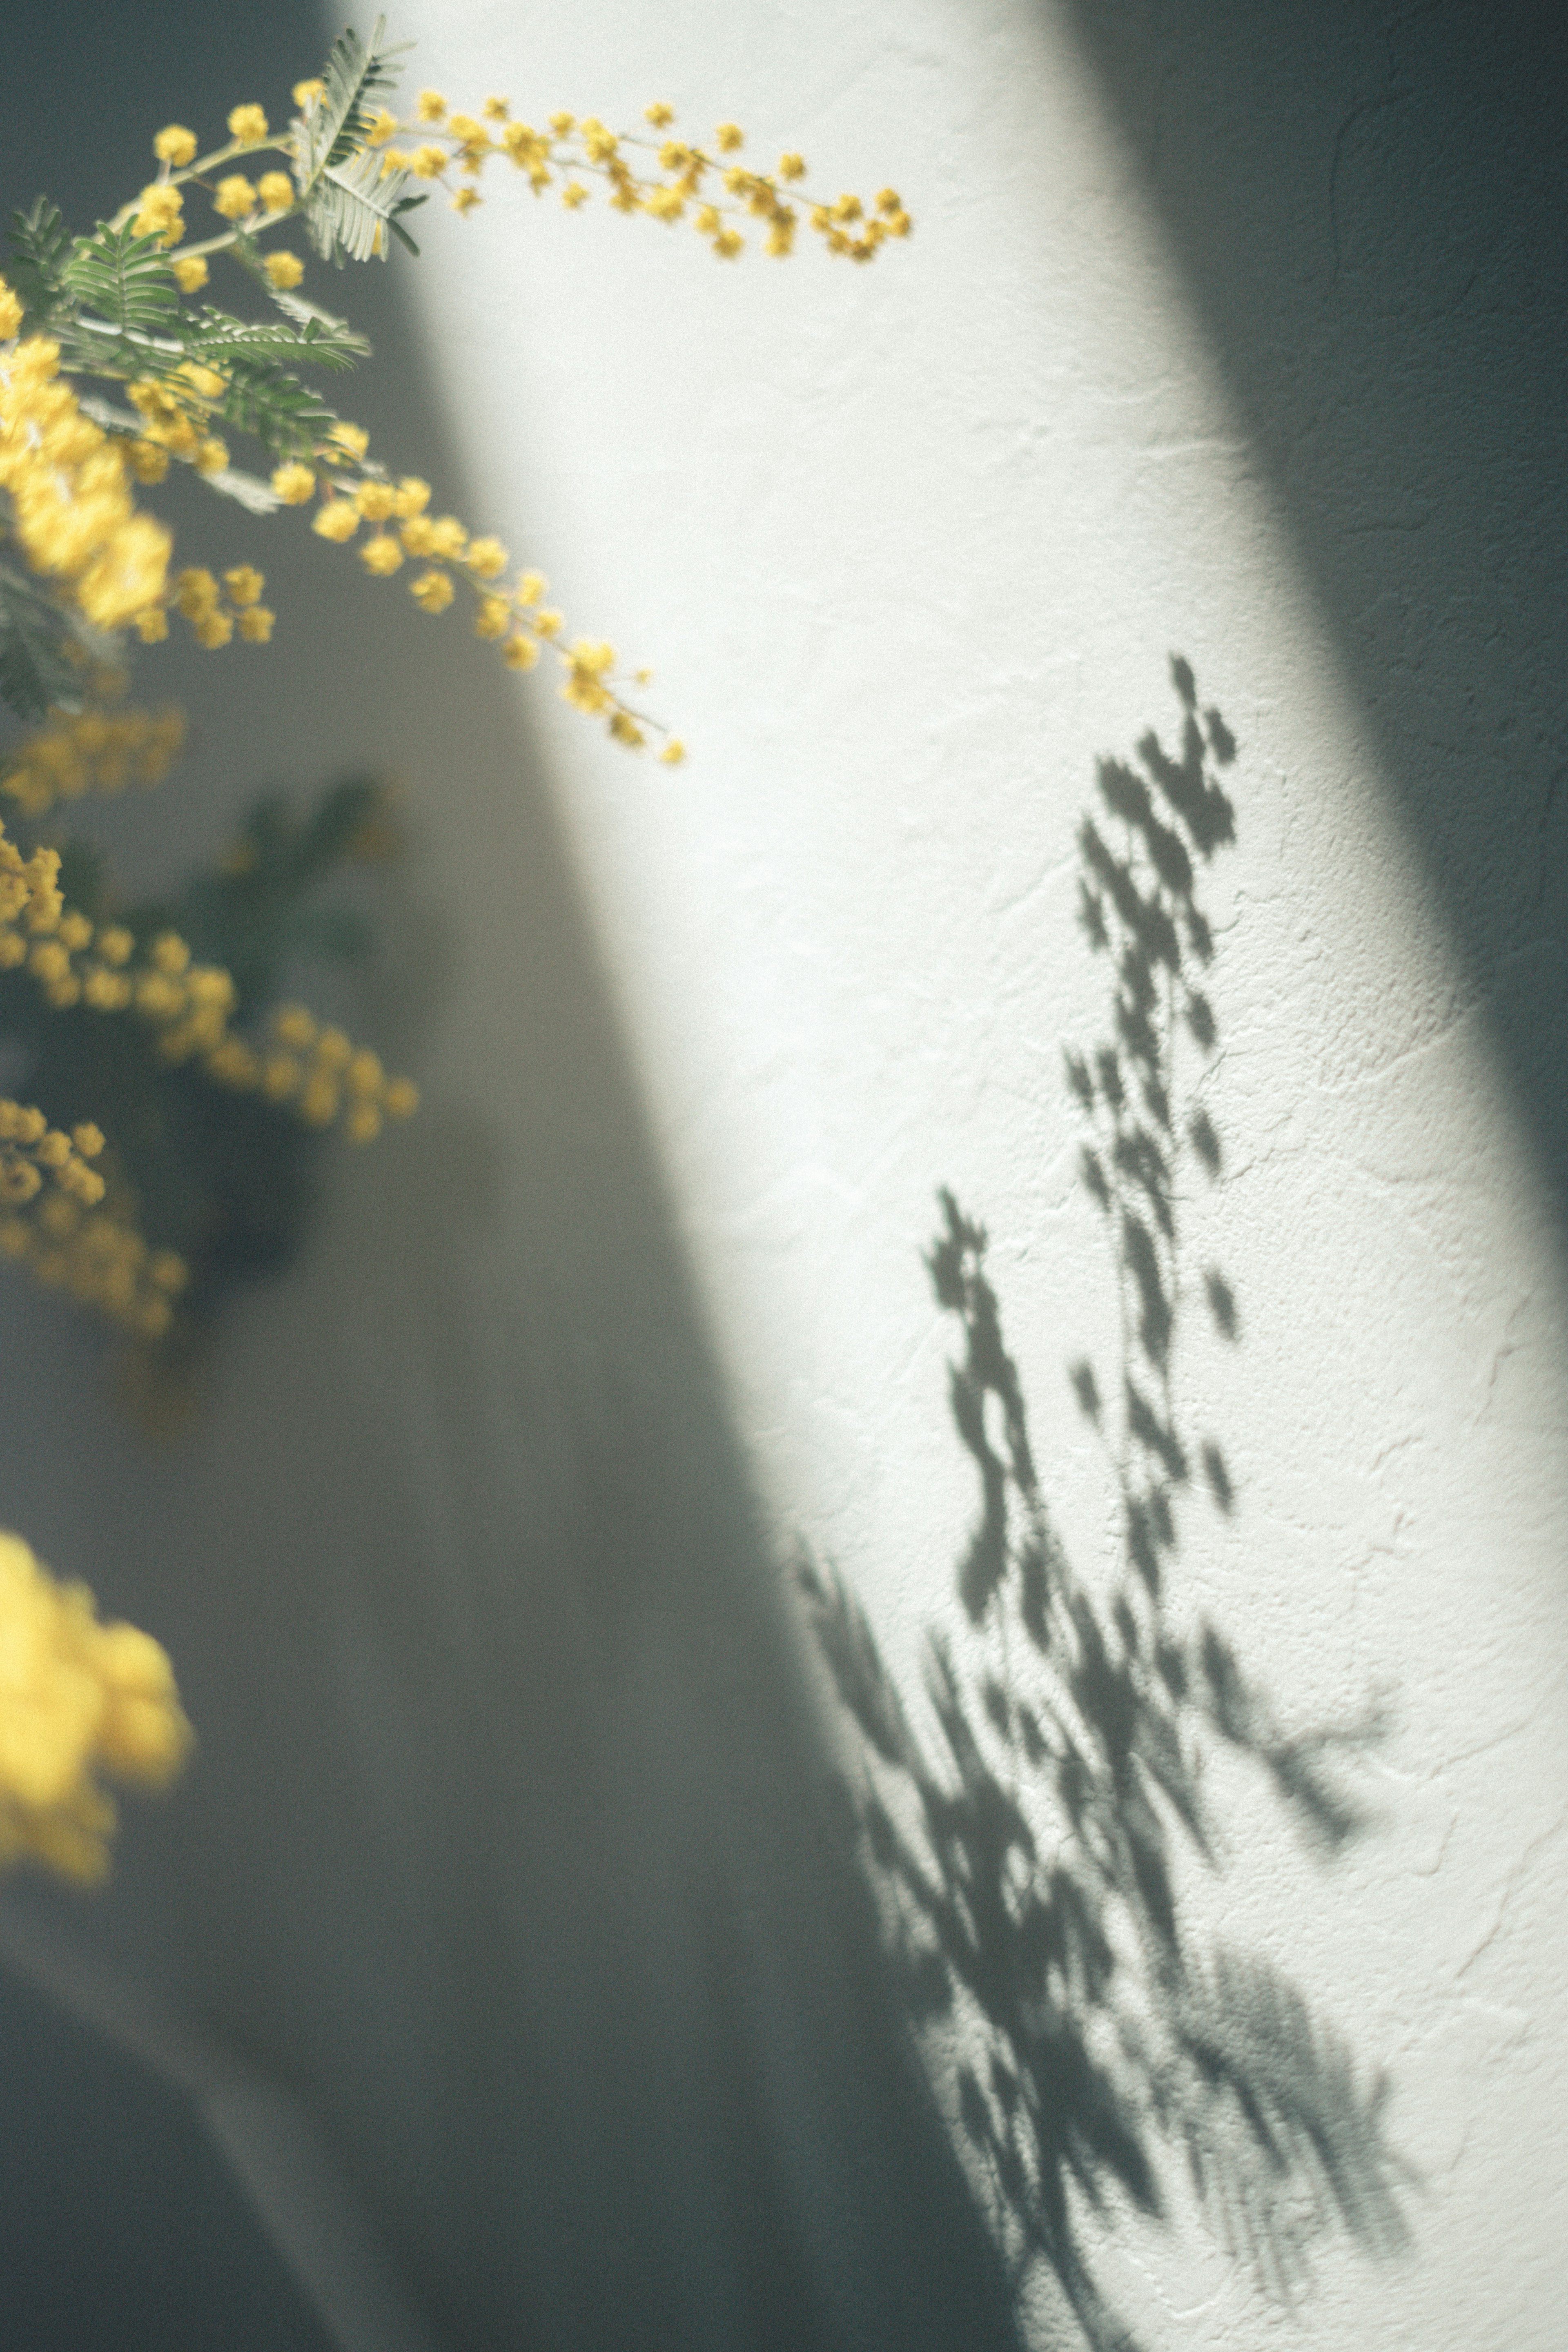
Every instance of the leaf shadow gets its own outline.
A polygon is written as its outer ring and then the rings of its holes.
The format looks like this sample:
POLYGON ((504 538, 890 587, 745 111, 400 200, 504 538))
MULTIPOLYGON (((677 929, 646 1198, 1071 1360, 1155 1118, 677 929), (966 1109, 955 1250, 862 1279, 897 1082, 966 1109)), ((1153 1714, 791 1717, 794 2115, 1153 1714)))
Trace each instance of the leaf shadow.
POLYGON ((1223 1869, 1227 1839, 1206 1760, 1224 1748, 1262 1776, 1295 1823, 1330 1857, 1365 1825, 1344 1767, 1384 1728, 1377 1708, 1351 1724, 1289 1730, 1218 1625, 1174 1605, 1183 1519, 1200 1489, 1221 1515, 1235 1510, 1234 1480, 1217 1438, 1185 1427, 1173 1370, 1184 1315, 1199 1301, 1226 1342, 1241 1334, 1235 1293, 1217 1266, 1194 1280, 1183 1251, 1183 1187, 1222 1174, 1225 1148, 1199 1089, 1220 1035, 1210 988, 1215 938, 1199 900, 1200 877, 1236 835, 1236 810, 1221 781, 1237 747, 1218 711, 1201 709, 1191 667, 1171 664, 1182 715, 1176 751, 1145 732, 1131 761, 1098 763, 1100 806, 1079 827, 1081 928, 1112 973, 1107 1034, 1065 1057, 1067 1081, 1087 1128, 1080 1177, 1104 1220, 1121 1307, 1121 1363, 1111 1383, 1083 1360, 1068 1368, 1079 1409, 1099 1433, 1121 1529, 1110 1578, 1080 1576, 1056 1530, 1031 1444, 1026 1405, 986 1268, 987 1234, 945 1190, 926 1268, 963 1345, 948 1371, 952 1419, 979 1477, 979 1511, 955 1577, 971 1638, 929 1633, 924 1690, 934 1734, 912 1721, 860 1607, 837 1575, 804 1556, 798 1571, 821 1654, 862 1742, 860 1772, 845 1792, 852 1831, 879 1898, 905 2011, 919 2037, 943 2026, 953 2105, 1016 2286, 1048 2265, 1095 2352, 1134 2352, 1135 2340, 1097 2282, 1087 2223, 1134 2213, 1172 2221, 1171 2166, 1184 2169, 1222 2243, 1285 2303, 1307 2289, 1312 2242, 1332 2225, 1379 2254, 1405 2244, 1408 2171, 1384 2130, 1387 2088, 1272 1963, 1210 1944, 1185 1916, 1184 1869, 1223 1869))

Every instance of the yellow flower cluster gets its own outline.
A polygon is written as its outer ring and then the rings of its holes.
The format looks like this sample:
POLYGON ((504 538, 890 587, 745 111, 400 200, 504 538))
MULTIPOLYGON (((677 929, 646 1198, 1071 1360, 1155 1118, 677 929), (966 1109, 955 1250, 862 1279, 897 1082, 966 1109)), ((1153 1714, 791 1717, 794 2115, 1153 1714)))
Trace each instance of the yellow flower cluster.
POLYGON ((172 1251, 149 1252, 122 1199, 106 1198, 105 1179, 89 1163, 104 1150, 104 1137, 94 1124, 79 1125, 70 1135, 49 1128, 40 1109, 0 1099, 0 1255, 28 1266, 48 1286, 68 1288, 78 1302, 96 1307, 140 1338, 159 1339, 169 1327, 173 1300, 189 1279, 184 1262, 172 1251))
MULTIPOLYGON (((596 118, 554 113, 544 130, 513 119, 507 100, 487 99, 480 118, 449 111, 441 93, 426 89, 418 100, 416 123, 405 124, 384 109, 373 122, 366 143, 383 150, 385 173, 404 170, 452 189, 453 208, 466 215, 481 201, 475 184, 490 158, 505 154, 538 193, 556 184, 568 209, 577 209, 589 195, 583 173, 605 182, 611 208, 670 222, 686 218, 721 258, 733 258, 745 247, 737 220, 749 216, 764 226, 764 251, 780 258, 793 250, 802 202, 809 226, 834 253, 868 262, 889 237, 907 237, 913 223, 895 190, 883 189, 869 207, 855 195, 816 202, 800 186, 807 169, 799 153, 784 153, 772 174, 719 160, 740 152, 745 135, 733 122, 718 125, 711 152, 671 135, 654 141, 612 131, 596 118), (391 143, 406 133, 423 134, 413 149, 391 143)), ((669 106, 658 102, 646 110, 646 120, 655 132, 667 133, 675 118, 669 106)))
POLYGON ((131 1010, 157 1031, 159 1054, 174 1065, 195 1059, 212 1079, 242 1091, 259 1091, 314 1126, 328 1127, 341 1118, 350 1140, 367 1142, 379 1133, 384 1117, 405 1118, 417 1106, 417 1092, 406 1079, 387 1079, 376 1056, 355 1049, 340 1030, 320 1031, 300 1007, 289 1009, 289 1034, 277 1033, 277 1050, 261 1054, 228 1027, 237 999, 234 981, 221 967, 193 962, 187 943, 172 930, 156 937, 141 961, 132 931, 114 921, 95 925, 83 914, 65 908, 58 885, 59 853, 41 847, 26 862, 0 827, 0 971, 26 967, 57 1010, 82 1004, 105 1013, 131 1010))
MULTIPOLYGON (((14 533, 31 568, 61 584, 89 623, 104 630, 117 628, 163 598, 173 540, 167 529, 134 509, 122 446, 81 413, 72 390, 58 375, 59 347, 46 337, 28 337, 0 354, 0 489, 8 494, 14 533)), ((0 279, 0 330, 19 323, 11 289, 0 279)))
POLYGON ((116 714, 89 709, 77 717, 62 719, 29 735, 0 759, 0 791, 17 803, 23 814, 33 820, 44 815, 58 799, 75 799, 92 787, 114 793, 132 779, 149 787, 161 782, 184 745, 184 717, 173 705, 158 711, 129 709, 116 714))
MULTIPOLYGON (((284 504, 304 504, 320 489, 321 499, 312 519, 312 531, 333 544, 345 544, 369 525, 357 551, 371 576, 390 579, 412 558, 420 567, 408 581, 409 593, 425 613, 437 616, 453 605, 459 580, 474 599, 473 632, 482 639, 497 643, 507 666, 521 670, 533 667, 546 646, 552 646, 566 675, 560 692, 584 712, 605 716, 612 737, 631 748, 640 748, 658 723, 631 708, 613 682, 614 647, 584 639, 562 646, 563 614, 544 603, 548 583, 539 572, 524 571, 507 585, 508 551, 494 536, 472 536, 457 516, 429 516, 430 485, 415 476, 395 480, 365 460, 369 439, 358 426, 339 425, 331 442, 318 452, 321 470, 294 459, 273 471, 271 488, 284 504)), ((671 737, 658 756, 668 765, 684 759, 684 746, 671 737)))
MULTIPOLYGON (((112 226, 119 228, 128 217, 136 234, 159 236, 167 248, 177 245, 184 233, 182 183, 209 171, 236 153, 270 142, 266 111, 257 104, 243 104, 232 110, 227 119, 230 141, 199 161, 197 135, 184 125, 168 124, 155 135, 152 147, 161 167, 159 176, 115 216, 112 226)), ((222 215, 229 220, 247 220, 252 213, 279 215, 291 207, 294 190, 286 173, 266 173, 258 190, 241 174, 230 174, 219 183, 214 204, 222 215)), ((199 276, 186 277, 176 263, 176 273, 184 290, 195 291, 207 275, 203 263, 199 276)))
POLYGON ((12 1209, 35 1201, 50 1177, 65 1196, 90 1208, 100 1203, 105 1192, 104 1179, 88 1164, 103 1151, 105 1139, 97 1126, 85 1123, 70 1134, 50 1129, 41 1109, 0 1098, 0 1205, 12 1209))
POLYGON ((167 248, 178 245, 184 234, 183 196, 180 188, 167 180, 159 180, 144 187, 135 201, 131 225, 136 236, 156 236, 167 248))
POLYGON ((224 440, 209 429, 213 413, 228 391, 226 378, 213 369, 189 362, 168 377, 141 379, 127 386, 127 397, 142 419, 142 434, 129 442, 128 458, 138 479, 152 484, 163 480, 171 454, 206 476, 218 473, 227 467, 229 452, 224 440))
MULTIPOLYGON (((223 576, 226 600, 213 573, 204 567, 186 567, 175 576, 173 604, 189 623, 199 644, 212 650, 229 644, 237 632, 244 642, 265 645, 269 642, 277 615, 259 601, 265 583, 264 576, 252 566, 243 565, 228 569, 223 576)), ((146 624, 141 624, 141 634, 148 635, 146 624)))
POLYGON ((100 1879, 108 1868, 108 1841, 116 1825, 116 1808, 98 1777, 103 1772, 152 1789, 166 1786, 184 1761, 194 1736, 180 1704, 169 1657, 153 1637, 128 1623, 99 1622, 92 1595, 83 1585, 57 1583, 19 1536, 0 1533, 0 1867, 28 1857, 81 1884, 100 1879))

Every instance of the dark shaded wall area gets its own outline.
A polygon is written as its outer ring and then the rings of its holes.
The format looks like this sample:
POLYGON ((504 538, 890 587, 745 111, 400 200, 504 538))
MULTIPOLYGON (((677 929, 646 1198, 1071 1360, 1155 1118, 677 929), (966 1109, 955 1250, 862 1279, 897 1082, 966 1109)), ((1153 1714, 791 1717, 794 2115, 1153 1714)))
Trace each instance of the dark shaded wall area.
POLYGON ((1157 204, 1197 315, 1299 548, 1377 751, 1379 770, 1424 865, 1557 1199, 1568 1185, 1568 252, 1563 231, 1568 206, 1568 13, 1546 0, 1434 0, 1400 7, 1352 0, 1068 0, 1068 11, 1157 204))

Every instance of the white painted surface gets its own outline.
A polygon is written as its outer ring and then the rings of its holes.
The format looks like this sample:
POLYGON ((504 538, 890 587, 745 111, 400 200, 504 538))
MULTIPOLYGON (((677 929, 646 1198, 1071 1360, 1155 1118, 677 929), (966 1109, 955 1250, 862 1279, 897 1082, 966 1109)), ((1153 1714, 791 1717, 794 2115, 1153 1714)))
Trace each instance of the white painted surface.
MULTIPOLYGON (((1307 2347, 1552 2352, 1564 2289, 1563 1438, 1568 1411, 1561 1244, 1471 980, 1391 811, 1341 622, 1320 609, 1173 252, 1059 5, 415 6, 416 80, 624 121, 658 96, 701 125, 733 116, 756 153, 799 144, 832 188, 893 182, 918 231, 864 272, 828 263, 716 265, 685 233, 590 212, 572 218, 502 180, 468 223, 429 219, 432 266, 405 273, 462 468, 438 496, 550 572, 571 624, 654 666, 693 765, 672 777, 598 744, 545 680, 470 686, 487 659, 326 550, 279 556, 280 641, 310 680, 303 709, 278 704, 258 667, 182 678, 218 747, 159 802, 171 846, 220 836, 268 770, 395 761, 405 772, 417 842, 406 936, 440 982, 381 996, 430 1096, 421 1128, 346 1171, 310 1274, 236 1318, 205 1429, 182 1464, 144 1465, 111 1420, 78 1402, 83 1356, 43 1306, 14 1307, 15 1516, 60 1568, 153 1624, 178 1660, 204 1738, 187 1793, 130 1827, 110 1896, 70 1916, 100 1956, 299 2095, 440 2331, 575 2343, 637 2226, 579 2276, 547 2205, 608 2198, 595 2138, 618 2078, 593 2027, 596 2001, 637 2053, 661 2042, 646 2163, 687 2343, 732 2352, 752 2335, 718 2211, 729 2189, 705 2063, 726 2094, 731 2049, 693 1990, 718 1948, 741 1990, 718 2023, 769 2051, 752 2111, 770 2118, 815 2270, 847 2342, 879 2341, 857 2294, 885 2273, 846 2252, 840 2211, 870 2195, 786 1916, 802 1879, 765 1789, 732 1779, 748 1685, 693 1670, 706 1622, 679 1560, 703 1405, 661 1286, 656 1211, 673 1213, 728 1381, 728 1407, 781 1555, 798 1534, 837 1561, 913 1687, 973 1509, 972 1474, 946 1423, 947 1338, 918 1255, 940 1183, 990 1224, 994 1270, 1060 1520, 1090 1562, 1106 1540, 1108 1499, 1062 1368, 1113 1359, 1110 1276, 1060 1077, 1060 1046, 1100 1033, 1103 978, 1074 925, 1075 835, 1097 756, 1171 722, 1173 649, 1238 737, 1237 846, 1215 870, 1222 1055, 1207 1098, 1228 1150, 1223 1184, 1192 1205, 1194 1255, 1219 1255, 1237 1289, 1243 1343, 1195 1345, 1184 1374, 1238 1478, 1235 1520, 1195 1532, 1182 1557, 1203 1604, 1303 1721, 1389 1693, 1397 1727, 1372 1776, 1382 1827, 1325 1874, 1266 1809, 1237 1810, 1233 1866, 1205 1904, 1229 1940, 1284 1961, 1369 2063, 1386 2063, 1398 2143, 1425 2177, 1414 2255, 1385 2270, 1333 2249, 1291 2335, 1307 2347), (528 725, 630 1049, 628 1082, 528 773, 528 725), (573 1582, 642 1538, 658 1576, 573 1582), (637 1095, 667 1191, 650 1210, 637 1191, 637 1095)), ((1127 2232, 1105 2272, 1151 2352, 1247 2352, 1284 2330, 1194 2227, 1127 2232)), ((1337 51, 1312 134, 1329 148, 1364 59, 1337 51)))

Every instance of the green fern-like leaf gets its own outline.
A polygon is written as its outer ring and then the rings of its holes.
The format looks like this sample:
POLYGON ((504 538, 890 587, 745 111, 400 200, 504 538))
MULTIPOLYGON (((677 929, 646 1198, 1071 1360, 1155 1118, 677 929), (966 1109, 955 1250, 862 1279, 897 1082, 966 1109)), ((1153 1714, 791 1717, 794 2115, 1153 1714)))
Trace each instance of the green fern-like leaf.
POLYGON ((310 451, 337 417, 315 391, 273 362, 230 354, 223 362, 228 387, 220 413, 226 424, 253 435, 271 452, 283 457, 310 451))
POLYGON ((363 148, 355 151, 344 163, 326 165, 306 205, 306 228, 320 256, 341 267, 346 258, 363 262, 375 256, 386 258, 394 235, 411 244, 395 216, 402 207, 408 173, 400 169, 386 173, 380 152, 363 148))
POLYGON ((63 273, 71 239, 57 205, 40 194, 26 214, 19 210, 13 213, 7 277, 25 310, 28 330, 35 331, 47 326, 63 296, 63 273))
POLYGON ((92 310, 121 333, 142 338, 166 336, 179 323, 180 307, 174 277, 159 237, 137 235, 130 226, 117 230, 100 224, 90 237, 77 238, 63 269, 61 282, 65 295, 92 310))
POLYGON ((310 315, 292 329, 267 323, 250 324, 209 308, 204 311, 200 325, 183 338, 187 355, 226 370, 232 359, 301 362, 337 372, 350 368, 370 350, 366 340, 341 322, 310 315))
POLYGON ((308 299, 291 290, 274 288, 268 283, 267 289, 276 306, 300 328, 304 329, 314 321, 323 332, 328 333, 360 358, 372 356, 373 347, 369 340, 343 320, 308 299))
POLYGON ((326 96, 291 126, 295 136, 296 178, 302 199, 309 194, 322 169, 345 163, 363 143, 372 122, 374 106, 394 89, 402 70, 401 60, 413 44, 385 46, 385 18, 378 17, 367 48, 351 26, 340 36, 321 73, 326 96))
POLYGON ((384 173, 382 156, 363 144, 377 103, 396 83, 405 46, 385 47, 385 18, 378 18, 368 47, 351 28, 339 37, 322 73, 326 95, 293 123, 296 182, 308 231, 320 256, 341 266, 346 257, 363 261, 378 252, 384 258, 396 228, 392 219, 408 176, 405 171, 384 173))

